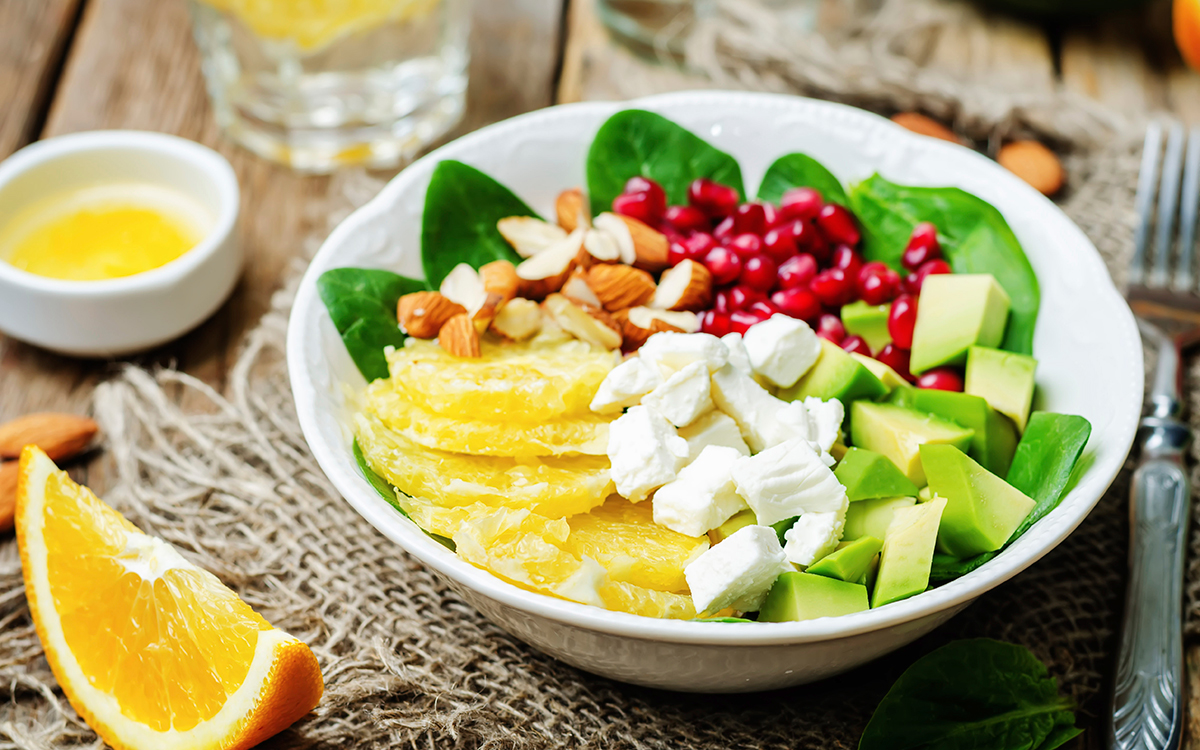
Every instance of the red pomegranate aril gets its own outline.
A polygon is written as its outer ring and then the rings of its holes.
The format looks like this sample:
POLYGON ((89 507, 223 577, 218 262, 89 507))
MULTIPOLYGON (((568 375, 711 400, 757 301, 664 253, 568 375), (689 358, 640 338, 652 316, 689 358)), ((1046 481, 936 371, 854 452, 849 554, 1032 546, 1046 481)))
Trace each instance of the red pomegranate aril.
POLYGON ((806 187, 790 188, 783 194, 780 204, 780 214, 786 219, 799 219, 807 221, 815 218, 824 205, 823 196, 815 189, 806 187))
POLYGON ((681 233, 704 232, 710 231, 711 224, 708 218, 704 213, 692 206, 668 206, 663 215, 663 221, 681 233))
POLYGON ((898 374, 910 383, 916 381, 910 371, 910 352, 897 346, 893 343, 888 343, 875 355, 875 359, 893 369, 898 374))
POLYGON ((760 236, 766 231, 767 226, 764 208, 761 204, 753 203, 746 203, 737 207, 733 215, 736 232, 740 234, 748 233, 760 236))
POLYGON ((715 310, 707 310, 699 314, 700 328, 702 332, 711 334, 717 336, 723 336, 733 331, 730 321, 729 315, 715 310))
MULTIPOLYGON (((822 307, 820 302, 813 293, 806 288, 786 288, 772 294, 769 300, 783 313, 791 317, 803 320, 810 320, 819 315, 822 307)), ((836 316, 831 316, 840 323, 836 316)))
POLYGON ((965 385, 962 377, 955 369, 948 367, 938 367, 925 372, 916 377, 916 384, 918 388, 942 390, 947 391, 961 392, 965 385))
POLYGON ((794 238, 786 228, 774 228, 767 231, 763 237, 762 247, 764 252, 778 264, 782 264, 796 254, 797 248, 794 238))
POLYGON ((763 247, 763 241, 757 234, 743 233, 735 236, 726 243, 726 247, 730 248, 743 258, 744 261, 751 257, 761 254, 763 247))
POLYGON ((809 240, 807 246, 802 245, 798 239, 798 246, 801 251, 808 251, 821 264, 828 264, 831 258, 832 252, 832 247, 815 226, 810 224, 809 226, 809 240))
POLYGON ((738 208, 739 196, 736 190, 730 187, 718 184, 707 178, 699 178, 691 183, 688 190, 688 203, 703 212, 711 218, 729 216, 738 208))
POLYGON ((688 249, 689 257, 694 260, 701 261, 709 251, 718 246, 717 242, 712 235, 702 232, 696 232, 684 240, 682 244, 688 249))
POLYGON ((952 270, 948 263, 940 259, 936 259, 927 262, 917 270, 911 273, 905 278, 904 283, 905 291, 911 294, 916 295, 920 293, 925 280, 929 275, 948 274, 952 273, 952 270))
POLYGON ((827 307, 839 307, 853 300, 854 292, 854 284, 842 268, 831 268, 817 274, 810 283, 810 289, 827 307))
POLYGON ((914 329, 918 310, 918 302, 916 297, 908 294, 902 294, 893 300, 889 314, 887 324, 888 331, 894 343, 899 347, 905 349, 911 349, 914 329))
POLYGON ((861 258, 855 250, 848 245, 842 244, 834 248, 831 259, 831 267, 843 269, 849 278, 857 281, 863 266, 863 262, 861 258))
POLYGON ((924 222, 916 224, 902 256, 902 262, 905 267, 911 270, 915 270, 928 261, 941 257, 941 250, 936 228, 932 223, 924 222))
POLYGON ((864 265, 859 274, 857 288, 861 299, 871 305, 880 305, 892 300, 899 293, 900 275, 881 262, 874 261, 864 265))
POLYGON ((857 353, 869 357, 873 355, 865 339, 857 335, 850 335, 843 339, 841 343, 841 348, 848 353, 857 353))
POLYGON ((674 266, 685 260, 690 259, 690 251, 682 241, 671 241, 668 247, 668 253, 667 258, 669 266, 674 266))
POLYGON ((650 193, 641 192, 637 193, 625 193, 614 198, 612 208, 614 213, 630 217, 652 226, 656 226, 662 218, 662 212, 652 198, 650 193))
POLYGON ((723 314, 728 314, 734 310, 730 303, 730 288, 725 288, 715 291, 713 299, 713 305, 712 309, 723 314))
POLYGON ((775 287, 778 281, 778 268, 776 263, 766 255, 759 254, 744 259, 741 273, 739 278, 742 284, 764 293, 768 292, 775 287))
POLYGON ((779 312, 778 308, 770 302, 764 299, 756 301, 748 308, 748 312, 757 315, 760 321, 766 320, 779 312))
POLYGON ((760 317, 752 312, 744 310, 738 310, 729 314, 731 331, 743 334, 747 331, 749 327, 761 321, 760 317))
POLYGON ((775 227, 784 220, 778 208, 773 203, 763 203, 762 206, 764 213, 765 222, 768 229, 775 227))
POLYGON ((730 312, 737 310, 746 310, 750 308, 753 303, 766 299, 765 294, 758 290, 743 284, 739 284, 730 288, 727 294, 728 304, 728 308, 730 312))
POLYGON ((715 247, 706 254, 703 263, 711 273, 715 284, 725 284, 733 282, 740 275, 742 264, 741 258, 731 249, 723 247, 715 247))
POLYGON ((641 176, 630 177, 625 184, 623 192, 627 194, 638 193, 644 193, 648 194, 655 205, 659 205, 663 208, 659 213, 665 212, 667 204, 664 190, 659 183, 649 178, 641 176))
POLYGON ((821 314, 817 322, 816 332, 818 336, 826 339, 840 346, 846 335, 846 331, 841 320, 837 315, 827 313, 821 314))
POLYGON ((817 274, 818 268, 816 261, 811 255, 805 254, 794 255, 794 256, 779 264, 777 274, 779 287, 784 289, 799 288, 806 288, 817 274))
POLYGON ((720 244, 727 244, 735 235, 733 217, 727 217, 718 223, 713 232, 713 236, 716 242, 720 244))
POLYGON ((839 204, 826 204, 819 212, 816 219, 817 225, 821 232, 831 243, 857 246, 861 238, 861 234, 856 220, 848 210, 839 204))

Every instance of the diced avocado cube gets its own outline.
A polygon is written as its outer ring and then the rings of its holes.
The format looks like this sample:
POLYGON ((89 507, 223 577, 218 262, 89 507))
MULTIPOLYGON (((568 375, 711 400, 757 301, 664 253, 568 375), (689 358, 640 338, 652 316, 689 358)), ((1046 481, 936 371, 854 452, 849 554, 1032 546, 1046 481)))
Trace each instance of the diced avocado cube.
POLYGON ((928 486, 927 486, 920 489, 917 494, 917 498, 918 502, 927 502, 933 499, 934 495, 932 489, 928 486))
POLYGON ((715 543, 727 538, 737 531, 744 527, 757 524, 757 519, 753 510, 745 509, 737 513, 714 530, 710 531, 710 538, 715 536, 714 543, 715 543))
POLYGON ((847 334, 862 336, 873 352, 877 352, 892 340, 887 325, 891 304, 870 305, 864 301, 860 300, 841 307, 840 315, 847 334))
POLYGON ((1020 432, 1024 431, 1028 418, 1035 385, 1036 359, 1030 356, 981 346, 973 346, 968 349, 965 379, 965 393, 982 397, 996 410, 1013 420, 1020 432))
POLYGON ((930 487, 936 496, 945 499, 947 503, 938 537, 938 546, 942 551, 959 558, 967 558, 977 554, 999 550, 1035 506, 1034 501, 999 477, 989 472, 953 446, 928 444, 921 447, 921 461, 926 470, 930 487))
POLYGON ((916 499, 912 497, 892 497, 865 500, 849 504, 842 537, 846 542, 869 536, 882 539, 891 524, 895 509, 910 507, 916 504, 916 499))
POLYGON ((776 622, 795 621, 838 616, 869 609, 866 586, 856 583, 851 583, 823 576, 799 572, 784 572, 777 578, 759 612, 758 622, 776 622))
POLYGON ((888 390, 907 385, 907 381, 892 368, 885 363, 857 352, 853 352, 849 355, 859 362, 878 378, 888 390))
POLYGON ((991 472, 1000 476, 1006 475, 1018 441, 1017 431, 1011 420, 991 407, 983 397, 968 394, 934 389, 920 389, 907 386, 895 389, 888 397, 888 402, 937 415, 974 430, 974 434, 968 454, 991 472))
POLYGON ((930 502, 897 509, 884 538, 878 570, 872 593, 871 606, 877 607, 919 594, 928 588, 933 557, 937 543, 939 524, 948 501, 939 497, 930 502))
POLYGON ((877 537, 865 536, 839 546, 839 548, 807 568, 807 572, 839 579, 843 581, 857 582, 868 574, 871 563, 882 547, 882 541, 877 537))
POLYGON ((893 462, 909 480, 919 487, 926 484, 925 473, 922 468, 919 451, 921 444, 940 443, 953 445, 965 451, 969 448, 975 432, 956 423, 931 414, 892 404, 857 401, 852 405, 851 428, 852 441, 855 446, 881 453, 893 462))
POLYGON ((888 390, 871 372, 837 345, 821 338, 821 352, 816 362, 804 377, 793 386, 780 392, 779 397, 787 401, 800 400, 811 396, 826 400, 837 398, 845 405, 857 399, 872 399, 886 394, 888 390))
POLYGON ((896 466, 891 460, 879 453, 861 448, 850 448, 835 469, 835 475, 839 482, 845 486, 848 498, 851 502, 880 497, 909 496, 915 495, 918 489, 896 466))
POLYGON ((927 277, 922 287, 911 352, 910 369, 914 375, 942 365, 961 364, 965 361, 968 348, 975 345, 996 347, 1003 338, 1010 307, 1010 298, 991 274, 941 274, 927 277))

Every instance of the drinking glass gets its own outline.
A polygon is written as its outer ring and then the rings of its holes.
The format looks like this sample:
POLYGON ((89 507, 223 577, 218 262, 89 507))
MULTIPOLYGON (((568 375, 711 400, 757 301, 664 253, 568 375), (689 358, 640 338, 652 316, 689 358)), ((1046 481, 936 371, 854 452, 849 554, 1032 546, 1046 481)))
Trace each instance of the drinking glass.
POLYGON ((231 138, 249 150, 302 171, 327 172, 339 166, 357 164, 375 168, 391 167, 410 159, 457 124, 464 110, 468 62, 469 0, 190 0, 195 37, 202 54, 202 65, 218 124, 231 138))

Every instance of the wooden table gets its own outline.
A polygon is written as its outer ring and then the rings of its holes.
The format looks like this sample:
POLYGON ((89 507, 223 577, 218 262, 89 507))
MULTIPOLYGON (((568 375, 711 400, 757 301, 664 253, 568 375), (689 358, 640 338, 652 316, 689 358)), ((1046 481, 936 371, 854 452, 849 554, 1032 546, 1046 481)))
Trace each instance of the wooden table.
MULTIPOLYGON (((103 128, 131 128, 169 132, 210 145, 228 157, 237 171, 243 194, 241 238, 248 252, 244 277, 232 297, 212 319, 178 341, 130 360, 139 364, 170 364, 221 389, 242 335, 257 322, 292 261, 303 254, 303 241, 327 229, 325 217, 338 183, 331 177, 301 176, 249 154, 223 139, 213 123, 184 0, 0 0, 0 159, 35 139, 76 131, 103 128)), ((1060 86, 1089 96, 1122 111, 1169 111, 1186 120, 1200 123, 1200 77, 1183 68, 1169 39, 1168 8, 1160 1, 1145 12, 1070 26, 1042 26, 997 15, 973 16, 963 27, 927 44, 924 63, 945 68, 981 85, 1020 85, 1048 89, 1060 86)), ((596 20, 594 0, 482 0, 475 4, 468 113, 456 135, 500 119, 558 102, 626 98, 634 94, 691 87, 698 82, 684 73, 647 63, 615 44, 596 20)), ((87 411, 92 389, 119 363, 62 358, 0 336, 0 421, 33 410, 87 411)), ((102 464, 77 468, 81 478, 103 492, 105 480, 102 464)), ((836 0, 822 0, 828 10, 836 10, 836 0)), ((1189 659, 1200 664, 1200 648, 1189 659)))

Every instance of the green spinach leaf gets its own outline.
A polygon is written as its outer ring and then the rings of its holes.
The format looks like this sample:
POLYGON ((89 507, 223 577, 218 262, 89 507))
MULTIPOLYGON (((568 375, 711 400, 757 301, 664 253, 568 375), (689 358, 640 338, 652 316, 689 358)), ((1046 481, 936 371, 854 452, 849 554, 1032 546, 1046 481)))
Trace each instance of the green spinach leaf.
MULTIPOLYGON (((407 519, 412 520, 408 513, 397 503, 397 493, 404 494, 392 485, 384 478, 376 473, 367 462, 360 445, 356 438, 352 445, 352 453, 359 468, 367 480, 378 493, 382 497, 407 519)), ((452 539, 423 530, 430 537, 452 551, 456 551, 456 546, 452 539)))
POLYGON ((848 201, 844 188, 835 176, 814 158, 802 153, 791 153, 777 159, 768 169, 759 188, 758 197, 759 201, 768 201, 777 204, 788 189, 795 187, 809 187, 817 189, 826 201, 846 205, 848 201))
POLYGON ((985 201, 957 188, 904 187, 876 175, 851 188, 849 198, 851 206, 862 224, 864 239, 863 249, 866 259, 883 261, 895 268, 901 268, 900 260, 913 227, 921 221, 931 221, 937 226, 945 257, 955 273, 990 273, 1007 292, 1013 304, 1002 348, 1024 354, 1031 353, 1040 295, 1037 279, 1017 239, 999 211, 985 201))
POLYGON ((1076 735, 1073 701, 1058 694, 1057 684, 1040 661, 1024 647, 987 639, 971 639, 952 642, 919 659, 900 677, 881 702, 867 726, 859 744, 859 750, 1040 750, 1051 750, 1076 735))
POLYGON ((502 258, 516 264, 522 260, 499 232, 496 225, 499 220, 511 216, 538 216, 524 202, 503 185, 476 169, 458 161, 446 160, 439 163, 435 169, 426 193, 421 236, 422 263, 430 288, 437 289, 445 277, 458 263, 466 263, 475 268, 502 258))
POLYGON ((405 336, 398 326, 396 309, 399 298, 408 293, 428 289, 426 282, 408 278, 380 269, 338 268, 325 271, 317 280, 318 291, 351 357, 364 377, 369 381, 388 376, 388 367, 383 351, 386 346, 402 347, 405 336))
POLYGON ((621 194, 628 179, 638 175, 654 179, 662 186, 670 204, 687 204, 687 187, 697 178, 704 177, 735 188, 741 196, 745 195, 740 168, 733 156, 717 149, 689 131, 659 115, 641 110, 626 110, 614 114, 599 129, 588 152, 586 167, 588 188, 593 214, 611 210, 612 200, 621 194))

